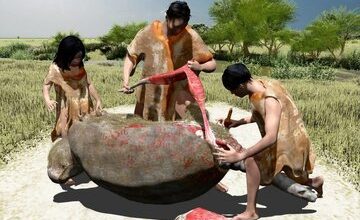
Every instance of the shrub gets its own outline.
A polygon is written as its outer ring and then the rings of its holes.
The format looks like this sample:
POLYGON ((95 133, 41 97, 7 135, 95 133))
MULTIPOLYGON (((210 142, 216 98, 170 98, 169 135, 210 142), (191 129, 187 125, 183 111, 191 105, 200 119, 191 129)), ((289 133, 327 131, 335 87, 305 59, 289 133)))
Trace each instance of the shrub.
POLYGON ((276 58, 273 58, 271 57, 266 54, 250 54, 250 56, 243 59, 247 60, 247 62, 252 63, 254 63, 263 66, 273 66, 274 61, 272 60, 276 58))
POLYGON ((232 57, 230 53, 226 51, 222 50, 218 50, 220 51, 216 51, 214 55, 214 57, 216 60, 231 61, 232 59, 232 57))
POLYGON ((324 66, 333 67, 337 67, 338 65, 338 61, 333 57, 321 57, 315 61, 318 64, 324 66))
POLYGON ((32 47, 31 46, 26 44, 20 43, 14 43, 7 46, 1 47, 0 50, 0 57, 3 58, 9 58, 15 53, 19 50, 28 50, 32 47))
POLYGON ((360 52, 354 51, 352 54, 341 59, 340 58, 339 65, 341 67, 347 69, 360 70, 360 52))
POLYGON ((127 53, 127 49, 125 45, 118 45, 120 46, 111 47, 111 49, 106 52, 105 55, 108 60, 110 60, 121 59, 125 57, 127 53))
POLYGON ((34 59, 34 55, 32 54, 30 50, 16 50, 10 57, 10 58, 18 60, 32 60, 34 59))
POLYGON ((310 64, 309 66, 305 67, 294 66, 288 62, 284 62, 277 64, 273 69, 272 74, 271 72, 271 77, 279 79, 305 79, 326 80, 333 80, 335 76, 335 71, 331 68, 319 65, 320 64, 310 64))
POLYGON ((102 50, 100 49, 106 46, 106 45, 107 44, 103 43, 99 42, 101 43, 88 43, 84 44, 85 46, 86 52, 89 52, 96 51, 97 49, 102 50))
POLYGON ((51 60, 54 58, 57 48, 53 45, 50 43, 43 43, 41 46, 33 48, 34 58, 34 59, 39 60, 51 60))

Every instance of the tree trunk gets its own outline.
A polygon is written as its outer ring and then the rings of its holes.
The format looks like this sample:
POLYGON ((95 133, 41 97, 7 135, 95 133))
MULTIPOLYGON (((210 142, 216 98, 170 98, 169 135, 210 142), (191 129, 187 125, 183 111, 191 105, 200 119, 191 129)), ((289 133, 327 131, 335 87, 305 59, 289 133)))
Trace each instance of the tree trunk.
POLYGON ((219 50, 220 52, 224 46, 224 44, 218 44, 219 50))
POLYGON ((231 43, 228 45, 228 48, 231 55, 233 52, 233 51, 235 44, 231 43))
POLYGON ((242 50, 243 53, 245 57, 249 57, 250 55, 249 48, 250 44, 249 43, 244 41, 243 43, 242 50))
POLYGON ((341 49, 339 55, 339 57, 341 57, 344 51, 345 47, 346 41, 345 41, 341 43, 341 49))
POLYGON ((333 49, 332 51, 329 47, 328 50, 331 54, 334 59, 337 60, 337 58, 333 49))

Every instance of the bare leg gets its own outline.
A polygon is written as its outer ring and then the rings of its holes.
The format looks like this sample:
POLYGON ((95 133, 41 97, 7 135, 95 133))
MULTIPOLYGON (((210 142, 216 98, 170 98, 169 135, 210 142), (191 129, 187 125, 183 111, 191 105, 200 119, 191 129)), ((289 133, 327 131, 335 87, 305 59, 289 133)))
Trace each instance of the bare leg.
POLYGON ((237 220, 254 220, 259 218, 258 214, 256 212, 256 199, 257 193, 260 183, 260 172, 258 167, 253 157, 250 157, 245 160, 246 175, 247 185, 247 205, 246 210, 242 213, 238 215, 237 215, 232 219, 237 220))

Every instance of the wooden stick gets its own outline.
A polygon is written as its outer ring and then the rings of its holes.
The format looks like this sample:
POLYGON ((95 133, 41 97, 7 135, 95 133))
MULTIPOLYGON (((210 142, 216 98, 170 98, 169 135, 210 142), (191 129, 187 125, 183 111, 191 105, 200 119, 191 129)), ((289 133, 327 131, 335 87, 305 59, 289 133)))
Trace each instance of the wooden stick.
POLYGON ((224 121, 224 126, 227 128, 232 122, 231 118, 233 110, 234 109, 230 108, 227 115, 226 119, 224 121))

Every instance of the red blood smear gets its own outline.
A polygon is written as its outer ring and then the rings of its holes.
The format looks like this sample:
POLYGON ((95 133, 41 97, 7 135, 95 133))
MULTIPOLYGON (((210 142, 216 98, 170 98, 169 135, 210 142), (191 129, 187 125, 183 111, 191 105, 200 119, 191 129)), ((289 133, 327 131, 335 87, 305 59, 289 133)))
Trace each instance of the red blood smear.
POLYGON ((215 144, 215 137, 211 130, 210 125, 208 119, 206 115, 205 106, 205 93, 204 88, 199 78, 191 69, 186 66, 185 72, 188 79, 188 83, 190 92, 198 104, 200 109, 201 110, 204 124, 205 134, 205 138, 209 143, 214 144, 215 144))
POLYGON ((192 95, 198 104, 202 113, 204 123, 205 135, 205 139, 210 143, 215 145, 215 137, 210 128, 210 126, 205 110, 205 93, 204 88, 199 78, 186 64, 180 68, 173 71, 170 71, 166 73, 160 74, 156 74, 145 79, 146 80, 153 84, 163 85, 172 83, 176 81, 182 80, 187 78, 188 82, 189 90, 192 95))
POLYGON ((141 128, 145 126, 142 124, 135 123, 133 124, 128 125, 128 128, 141 128))
POLYGON ((227 219, 223 216, 213 212, 207 210, 202 208, 198 208, 194 209, 188 213, 186 215, 185 219, 188 220, 223 220, 227 219))
POLYGON ((147 78, 146 78, 150 83, 160 85, 167 85, 175 82, 178 81, 186 79, 186 75, 184 72, 184 68, 185 66, 182 67, 176 70, 161 74, 156 74, 147 78))
POLYGON ((186 129, 190 132, 194 134, 196 134, 197 130, 198 131, 203 129, 199 126, 197 125, 189 125, 182 122, 179 122, 175 124, 176 126, 186 129))

